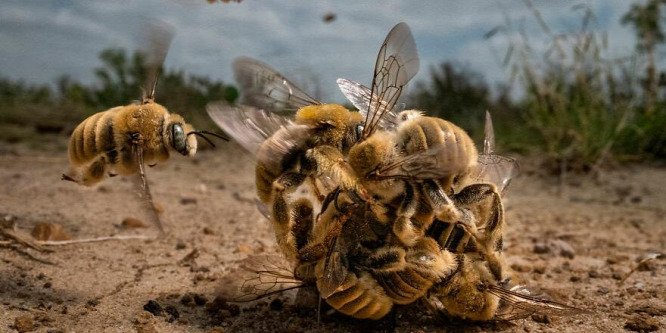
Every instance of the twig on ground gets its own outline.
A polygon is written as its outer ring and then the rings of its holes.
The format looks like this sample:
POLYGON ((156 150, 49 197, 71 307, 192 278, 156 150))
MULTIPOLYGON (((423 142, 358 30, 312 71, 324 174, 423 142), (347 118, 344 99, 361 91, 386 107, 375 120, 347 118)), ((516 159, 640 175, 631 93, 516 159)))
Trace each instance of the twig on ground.
POLYGON ((114 236, 107 236, 92 238, 82 239, 78 239, 62 241, 41 241, 35 242, 40 245, 51 246, 61 246, 74 244, 87 243, 108 241, 115 240, 123 241, 126 240, 155 240, 158 238, 154 236, 136 235, 118 235, 114 236))
POLYGON ((637 269, 646 263, 657 258, 661 255, 657 253, 651 253, 634 266, 621 281, 617 282, 622 285, 637 269))
POLYGON ((47 249, 41 246, 35 242, 13 230, 10 229, 0 228, 0 235, 14 242, 33 249, 38 251, 48 253, 53 252, 53 250, 47 249))

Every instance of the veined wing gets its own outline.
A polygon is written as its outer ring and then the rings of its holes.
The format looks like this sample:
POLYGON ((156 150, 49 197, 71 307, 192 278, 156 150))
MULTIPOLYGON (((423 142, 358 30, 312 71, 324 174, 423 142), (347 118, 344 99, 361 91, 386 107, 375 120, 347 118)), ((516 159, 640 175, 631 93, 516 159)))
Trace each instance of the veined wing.
POLYGON ((486 115, 485 134, 483 148, 483 153, 479 155, 477 168, 471 176, 480 182, 489 182, 496 185, 499 193, 502 193, 508 186, 512 179, 519 175, 520 171, 518 163, 515 159, 499 155, 495 153, 495 138, 491 115, 487 110, 486 115))
POLYGON ((246 57, 239 57, 233 63, 233 69, 236 80, 242 91, 242 102, 269 112, 295 111, 303 106, 321 104, 294 84, 289 80, 271 67, 259 61, 246 57))
POLYGON ((563 316, 590 313, 589 311, 547 299, 545 296, 541 296, 531 295, 531 292, 522 286, 516 286, 510 289, 492 285, 488 287, 488 292, 496 296, 500 299, 500 308, 495 316, 495 319, 504 320, 512 320, 524 318, 534 314, 541 314, 559 316, 563 316))
MULTIPOLYGON (((373 104, 387 104, 383 101, 378 101, 373 97, 371 89, 357 82, 350 80, 341 78, 336 81, 340 89, 345 96, 359 111, 363 116, 367 118, 368 112, 372 103, 373 104), (375 99, 371 103, 371 98, 375 99)), ((386 129, 393 129, 397 126, 398 122, 397 118, 398 116, 394 110, 388 110, 380 119, 378 124, 379 128, 386 129)), ((381 107, 386 107, 385 105, 381 107)))
POLYGON ((379 125, 380 121, 388 112, 392 110, 401 94, 404 87, 418 71, 419 65, 419 60, 415 42, 408 26, 404 23, 399 23, 388 34, 379 50, 375 66, 369 101, 369 105, 362 135, 363 140, 375 132, 379 125))

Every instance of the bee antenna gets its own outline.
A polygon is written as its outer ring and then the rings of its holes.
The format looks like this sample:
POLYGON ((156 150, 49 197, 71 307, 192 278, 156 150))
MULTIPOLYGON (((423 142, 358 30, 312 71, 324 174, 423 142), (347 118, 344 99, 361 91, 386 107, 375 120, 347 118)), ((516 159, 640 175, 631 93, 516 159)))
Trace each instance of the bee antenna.
POLYGON ((150 95, 149 97, 150 99, 154 99, 156 88, 160 74, 160 70, 158 69, 157 68, 156 72, 150 95))
POLYGON ((205 134, 211 135, 224 140, 228 142, 228 138, 225 137, 218 134, 207 131, 192 131, 187 134, 187 136, 192 135, 192 134, 200 137, 207 141, 212 147, 216 147, 216 146, 210 139, 205 136, 205 134))

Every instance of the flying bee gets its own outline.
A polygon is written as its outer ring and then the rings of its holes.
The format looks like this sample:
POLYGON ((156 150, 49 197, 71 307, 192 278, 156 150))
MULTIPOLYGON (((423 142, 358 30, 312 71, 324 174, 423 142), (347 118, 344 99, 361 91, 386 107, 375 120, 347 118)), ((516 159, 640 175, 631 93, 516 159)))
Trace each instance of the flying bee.
POLYGON ((148 70, 148 80, 143 88, 143 95, 140 102, 124 106, 115 107, 88 117, 75 128, 70 139, 68 151, 70 164, 68 173, 62 175, 62 179, 75 182, 86 186, 91 186, 103 180, 106 176, 139 174, 141 178, 142 188, 153 209, 154 215, 161 233, 163 229, 158 217, 155 212, 155 208, 145 175, 145 165, 153 166, 168 159, 171 151, 187 156, 193 156, 197 150, 197 141, 195 135, 202 137, 212 144, 205 134, 211 135, 227 140, 222 136, 205 131, 197 131, 178 114, 169 113, 166 108, 154 102, 158 71, 165 58, 173 36, 172 30, 164 24, 148 26, 149 41, 144 64, 148 70))

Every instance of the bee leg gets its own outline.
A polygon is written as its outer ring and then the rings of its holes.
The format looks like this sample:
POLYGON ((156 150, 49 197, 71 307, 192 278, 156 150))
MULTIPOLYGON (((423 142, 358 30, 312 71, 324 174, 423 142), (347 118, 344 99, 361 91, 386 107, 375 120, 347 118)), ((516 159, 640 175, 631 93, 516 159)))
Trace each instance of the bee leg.
POLYGON ((406 182, 405 185, 405 192, 401 204, 396 213, 397 217, 393 225, 393 232, 400 241, 407 246, 413 246, 416 242, 423 234, 425 230, 418 227, 412 222, 411 218, 415 213, 418 202, 415 193, 413 185, 406 182))
POLYGON ((398 271, 404 269, 406 252, 402 247, 394 246, 387 246, 378 249, 368 256, 363 265, 375 273, 389 273, 398 271))
POLYGON ((442 221, 449 222, 454 222, 460 220, 462 216, 460 211, 446 193, 444 189, 436 182, 432 180, 427 180, 423 182, 423 193, 425 197, 430 203, 434 211, 437 218, 442 221))
POLYGON ((84 174, 82 179, 82 183, 87 186, 93 185, 101 181, 106 175, 107 164, 105 156, 101 156, 96 159, 93 163, 89 165, 84 174))
POLYGON ((61 180, 70 181, 75 183, 79 183, 79 181, 66 174, 63 173, 61 176, 61 180))
POLYGON ((494 185, 488 184, 475 184, 466 187, 453 197, 459 206, 466 207, 487 213, 482 217, 485 221, 478 221, 478 227, 484 227, 483 237, 474 241, 484 254, 490 270, 497 280, 503 280, 502 265, 500 259, 501 253, 503 249, 503 242, 502 233, 504 225, 504 210, 501 198, 494 185))
POLYGON ((281 251, 286 254, 287 258, 291 260, 296 258, 298 249, 296 243, 293 232, 294 224, 294 216, 293 208, 289 201, 288 194, 302 184, 306 177, 303 174, 295 172, 289 172, 283 174, 274 181, 272 186, 273 200, 271 220, 281 251))
POLYGON ((502 251, 502 233, 504 225, 504 210, 499 193, 496 190, 495 186, 490 184, 474 184, 466 187, 453 197, 458 207, 462 207, 472 210, 488 212, 482 216, 483 220, 477 222, 477 228, 484 227, 484 236, 482 240, 485 246, 490 250, 500 252, 502 251))
POLYGON ((306 158, 316 165, 317 172, 330 177, 342 190, 348 190, 359 191, 358 187, 359 187, 357 178, 353 170, 345 160, 343 154, 336 148, 331 146, 323 145, 308 150, 306 153, 306 158))

